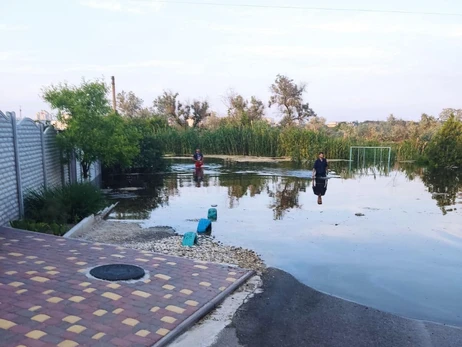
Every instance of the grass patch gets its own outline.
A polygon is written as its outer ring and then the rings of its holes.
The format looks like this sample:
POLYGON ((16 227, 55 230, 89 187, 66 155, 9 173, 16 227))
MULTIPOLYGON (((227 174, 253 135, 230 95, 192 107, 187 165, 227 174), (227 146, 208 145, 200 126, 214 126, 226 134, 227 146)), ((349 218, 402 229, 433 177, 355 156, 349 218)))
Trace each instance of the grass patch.
POLYGON ((71 228, 67 225, 52 223, 50 224, 42 222, 38 222, 31 220, 24 219, 20 220, 15 220, 10 222, 10 226, 14 228, 19 229, 44 233, 60 236, 63 236, 71 228))
POLYGON ((45 188, 28 192, 24 199, 25 219, 10 222, 11 227, 34 231, 62 235, 69 230, 69 224, 76 224, 86 217, 99 211, 106 206, 106 201, 101 191, 96 187, 90 183, 77 183, 65 185, 61 187, 45 188))

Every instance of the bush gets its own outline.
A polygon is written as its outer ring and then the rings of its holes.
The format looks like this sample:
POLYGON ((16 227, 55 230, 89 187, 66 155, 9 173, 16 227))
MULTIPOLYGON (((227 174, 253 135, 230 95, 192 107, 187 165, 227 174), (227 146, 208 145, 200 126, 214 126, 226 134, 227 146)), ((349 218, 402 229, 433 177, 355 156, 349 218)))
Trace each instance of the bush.
POLYGON ((24 220, 15 220, 10 222, 11 227, 19 229, 32 231, 51 234, 55 235, 60 236, 64 235, 69 229, 67 225, 63 225, 55 223, 48 224, 46 223, 23 219, 24 220))
POLYGON ((443 125, 433 137, 427 147, 425 153, 426 158, 431 167, 438 168, 443 168, 462 167, 462 122, 452 115, 443 125))
POLYGON ((46 223, 50 225, 71 224, 77 223, 84 218, 101 210, 105 206, 106 202, 102 192, 96 187, 90 183, 78 183, 46 189, 45 188, 35 191, 28 192, 24 200, 25 214, 25 218, 29 220, 46 223))

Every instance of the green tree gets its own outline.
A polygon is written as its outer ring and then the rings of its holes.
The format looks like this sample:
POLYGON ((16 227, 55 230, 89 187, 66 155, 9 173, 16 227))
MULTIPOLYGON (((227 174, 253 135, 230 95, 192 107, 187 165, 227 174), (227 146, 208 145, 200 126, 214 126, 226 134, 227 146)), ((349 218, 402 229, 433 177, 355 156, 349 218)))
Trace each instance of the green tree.
POLYGON ((134 158, 131 168, 140 171, 147 171, 149 172, 163 170, 166 168, 166 161, 163 159, 164 147, 162 142, 158 135, 159 132, 168 128, 168 123, 166 118, 161 116, 154 116, 147 118, 135 118, 130 120, 129 126, 136 128, 138 132, 141 136, 139 140, 140 153, 134 158))
POLYGON ((189 118, 193 120, 192 127, 197 127, 205 121, 207 117, 208 117, 212 114, 211 113, 209 109, 209 105, 207 101, 202 101, 194 100, 192 104, 189 107, 189 118))
POLYGON ((119 113, 126 117, 132 118, 137 117, 145 117, 150 115, 150 111, 146 108, 143 107, 143 99, 138 97, 131 91, 127 92, 123 91, 117 94, 117 109, 119 113))
POLYGON ((159 115, 162 115, 168 118, 169 122, 172 124, 176 124, 182 127, 186 127, 188 118, 190 113, 190 107, 187 105, 183 105, 178 99, 179 94, 171 91, 164 91, 162 95, 156 98, 153 103, 154 112, 159 115))
POLYGON ((458 120, 453 114, 448 119, 433 137, 427 147, 426 152, 426 156, 429 162, 432 167, 453 167, 455 166, 462 167, 462 121, 458 120))
POLYGON ((304 103, 303 96, 306 90, 306 85, 304 84, 296 85, 292 79, 282 75, 277 75, 275 82, 271 85, 270 90, 272 94, 270 97, 269 106, 277 105, 284 115, 280 125, 286 126, 284 125, 304 124, 309 117, 315 117, 316 113, 310 108, 308 103, 304 103))
POLYGON ((265 107, 263 101, 254 96, 251 96, 250 102, 247 110, 248 116, 251 122, 262 120, 265 112, 265 107))
POLYGON ((109 87, 102 81, 87 81, 83 80, 79 86, 60 83, 43 89, 42 98, 50 104, 51 108, 58 111, 58 120, 64 124, 65 130, 58 135, 58 143, 67 154, 74 152, 82 168, 83 178, 87 180, 90 165, 100 159, 104 165, 111 165, 118 161, 122 165, 129 165, 131 160, 136 156, 139 150, 137 143, 139 136, 137 132, 126 126, 124 119, 119 115, 111 112, 107 95, 109 87))
POLYGON ((326 127, 326 119, 322 117, 313 117, 307 122, 306 127, 307 129, 318 132, 324 130, 326 127))
POLYGON ((232 93, 226 97, 225 103, 228 108, 228 115, 231 119, 233 123, 241 125, 247 126, 255 122, 262 120, 264 114, 265 108, 263 102, 254 96, 251 97, 250 101, 245 99, 239 94, 232 93))
POLYGON ((462 109, 445 108, 441 113, 440 112, 439 118, 441 121, 445 121, 449 119, 452 115, 456 117, 455 118, 462 121, 462 109))

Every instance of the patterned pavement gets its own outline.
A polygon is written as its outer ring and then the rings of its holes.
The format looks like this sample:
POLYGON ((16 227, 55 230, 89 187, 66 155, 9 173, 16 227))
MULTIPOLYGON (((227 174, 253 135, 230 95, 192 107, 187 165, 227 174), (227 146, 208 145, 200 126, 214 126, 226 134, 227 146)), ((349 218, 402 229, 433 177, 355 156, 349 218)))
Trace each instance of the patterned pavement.
POLYGON ((242 277, 249 275, 247 270, 119 247, 70 239, 0 227, 0 343, 1 347, 14 346, 41 347, 46 346, 68 347, 73 346, 134 346, 151 346, 157 343, 179 325, 230 286, 235 286, 242 277), (110 263, 123 263, 137 265, 149 271, 149 277, 134 283, 123 282, 113 283, 87 277, 89 268, 110 263))

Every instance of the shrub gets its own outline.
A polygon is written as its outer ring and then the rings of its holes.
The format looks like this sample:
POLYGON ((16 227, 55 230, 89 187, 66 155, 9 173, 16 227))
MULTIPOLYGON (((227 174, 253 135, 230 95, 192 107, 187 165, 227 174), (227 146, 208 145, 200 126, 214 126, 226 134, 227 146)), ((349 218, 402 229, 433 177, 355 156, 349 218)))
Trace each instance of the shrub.
POLYGON ((24 220, 15 220, 10 222, 11 227, 15 228, 20 229, 38 232, 51 234, 55 235, 60 236, 64 235, 69 229, 67 225, 63 225, 55 223, 48 224, 46 223, 23 219, 24 220))
POLYGON ((25 214, 26 219, 44 223, 60 225, 61 224, 71 224, 76 223, 89 215, 97 212, 105 206, 105 199, 101 191, 96 187, 90 183, 77 183, 75 184, 70 184, 60 187, 48 188, 50 189, 43 188, 39 190, 28 192, 24 200, 25 214))
POLYGON ((462 167, 462 122, 452 115, 443 125, 433 137, 427 147, 425 155, 431 167, 438 168, 462 167))

